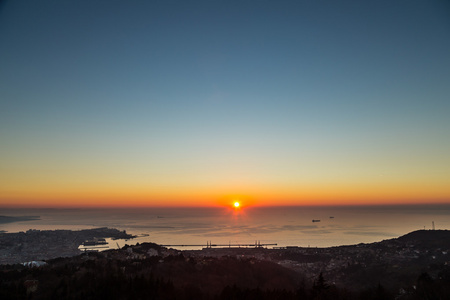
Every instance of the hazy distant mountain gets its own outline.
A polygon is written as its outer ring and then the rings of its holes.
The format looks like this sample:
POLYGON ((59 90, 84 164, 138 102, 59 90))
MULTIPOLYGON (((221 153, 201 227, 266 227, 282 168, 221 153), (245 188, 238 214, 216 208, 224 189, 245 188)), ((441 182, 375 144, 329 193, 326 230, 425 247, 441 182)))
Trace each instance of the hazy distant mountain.
POLYGON ((6 223, 19 222, 24 221, 39 220, 40 218, 40 216, 0 216, 0 224, 6 223))

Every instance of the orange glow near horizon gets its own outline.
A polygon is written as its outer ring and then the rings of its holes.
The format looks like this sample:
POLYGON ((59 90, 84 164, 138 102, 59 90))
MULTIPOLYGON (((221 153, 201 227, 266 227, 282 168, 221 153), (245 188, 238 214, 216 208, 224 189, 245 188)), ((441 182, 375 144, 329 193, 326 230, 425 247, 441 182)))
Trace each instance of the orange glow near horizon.
POLYGON ((169 187, 155 187, 138 184, 130 187, 126 184, 118 185, 96 185, 77 186, 61 185, 53 187, 48 185, 34 186, 16 186, 9 191, 0 190, 0 206, 43 207, 230 207, 235 208, 234 203, 239 201, 239 208, 245 207, 268 206, 301 206, 370 205, 450 203, 450 193, 447 186, 439 182, 431 183, 422 183, 418 182, 414 184, 398 183, 339 183, 324 182, 324 183, 270 185, 261 183, 237 187, 212 185, 207 187, 199 185, 176 185, 169 187), (228 193, 227 190, 234 190, 238 192, 228 193))
POLYGON ((70 196, 60 195, 38 194, 33 197, 0 197, 0 206, 15 207, 230 207, 236 210, 241 210, 243 206, 247 207, 276 206, 327 206, 366 205, 387 205, 410 204, 444 204, 449 203, 448 197, 437 195, 433 197, 427 197, 426 193, 416 193, 415 195, 403 196, 399 193, 393 193, 389 195, 385 195, 375 192, 371 195, 345 193, 341 192, 334 195, 309 194, 295 195, 285 193, 275 194, 267 193, 266 195, 260 194, 253 197, 234 197, 214 195, 183 196, 179 195, 170 196, 164 195, 143 195, 131 194, 128 196, 124 194, 106 195, 108 194, 93 193, 91 197, 84 194, 73 194, 70 196))

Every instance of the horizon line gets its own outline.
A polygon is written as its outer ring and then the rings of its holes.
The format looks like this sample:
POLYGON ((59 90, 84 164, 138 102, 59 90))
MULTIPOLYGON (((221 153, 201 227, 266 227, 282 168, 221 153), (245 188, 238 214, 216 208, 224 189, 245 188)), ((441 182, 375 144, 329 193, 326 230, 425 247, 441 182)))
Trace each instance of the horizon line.
MULTIPOLYGON (((122 205, 100 206, 78 205, 34 205, 30 206, 26 205, 8 204, 0 204, 0 208, 19 209, 213 209, 226 208, 233 209, 233 207, 226 205, 122 205)), ((316 204, 312 205, 308 204, 295 204, 273 205, 246 205, 240 209, 267 208, 287 208, 291 207, 316 208, 326 207, 330 208, 334 207, 338 208, 367 207, 413 207, 436 206, 450 206, 450 202, 442 202, 420 203, 414 202, 416 203, 381 203, 377 204, 373 203, 363 204, 316 204)))

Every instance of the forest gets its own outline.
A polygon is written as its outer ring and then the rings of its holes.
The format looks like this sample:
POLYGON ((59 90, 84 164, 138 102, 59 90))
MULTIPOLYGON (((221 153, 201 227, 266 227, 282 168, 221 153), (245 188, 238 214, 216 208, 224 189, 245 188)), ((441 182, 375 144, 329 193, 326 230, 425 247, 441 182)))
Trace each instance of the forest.
POLYGON ((50 260, 46 266, 28 268, 22 265, 0 265, 0 299, 178 299, 182 300, 193 299, 221 299, 269 299, 326 300, 353 299, 382 300, 397 299, 404 300, 427 299, 450 299, 450 271, 446 268, 441 270, 435 279, 426 272, 417 274, 417 278, 411 288, 395 290, 385 288, 378 282, 373 281, 373 287, 360 289, 354 286, 339 287, 328 281, 321 272, 314 278, 306 278, 275 263, 253 259, 238 259, 234 257, 210 258, 194 258, 181 255, 172 255, 163 258, 157 255, 143 259, 123 259, 109 257, 103 253, 89 253, 75 257, 50 260))

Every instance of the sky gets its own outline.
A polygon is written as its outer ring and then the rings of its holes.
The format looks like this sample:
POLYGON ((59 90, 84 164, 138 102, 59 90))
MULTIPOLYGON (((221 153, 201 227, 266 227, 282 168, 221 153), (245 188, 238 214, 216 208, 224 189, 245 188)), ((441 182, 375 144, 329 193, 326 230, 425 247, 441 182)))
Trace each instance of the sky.
POLYGON ((448 1, 399 0, 359 1, 274 1, 254 0, 232 1, 99 1, 24 0, 0 2, 0 206, 222 206, 239 198, 243 205, 301 205, 450 203, 450 5, 448 1))

